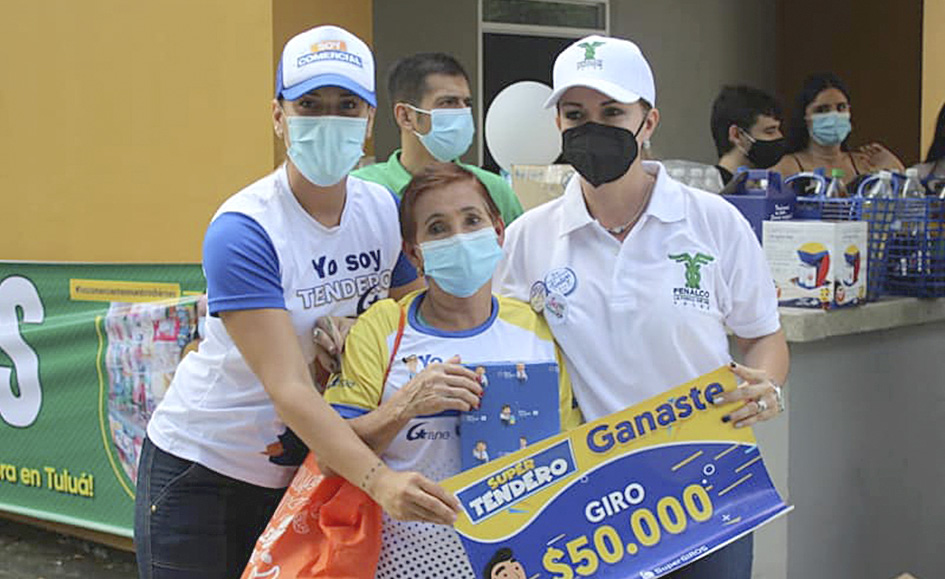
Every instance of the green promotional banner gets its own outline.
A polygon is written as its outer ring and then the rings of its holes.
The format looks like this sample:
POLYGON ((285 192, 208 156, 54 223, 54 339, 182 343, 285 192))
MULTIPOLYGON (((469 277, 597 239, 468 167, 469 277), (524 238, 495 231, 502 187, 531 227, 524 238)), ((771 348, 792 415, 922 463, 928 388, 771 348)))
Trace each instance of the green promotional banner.
POLYGON ((57 264, 0 262, 0 510, 131 537, 133 524, 134 482, 147 420, 164 395, 182 354, 194 345, 197 323, 197 297, 205 291, 205 280, 199 265, 57 264))

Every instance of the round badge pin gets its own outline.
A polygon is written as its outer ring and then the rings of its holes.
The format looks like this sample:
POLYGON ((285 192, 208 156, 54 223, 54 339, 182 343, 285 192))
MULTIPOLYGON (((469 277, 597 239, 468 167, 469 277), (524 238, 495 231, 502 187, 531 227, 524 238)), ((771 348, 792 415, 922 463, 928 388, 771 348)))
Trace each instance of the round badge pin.
POLYGON ((544 279, 545 286, 549 292, 557 292, 564 296, 569 296, 577 288, 577 277, 574 271, 568 267, 562 267, 551 270, 547 273, 544 279))
POLYGON ((529 302, 533 311, 540 314, 544 310, 547 291, 545 284, 541 281, 537 281, 531 286, 530 291, 529 302))
POLYGON ((547 322, 551 325, 558 325, 564 323, 567 315, 568 307, 567 298, 559 292, 549 291, 545 299, 544 315, 547 322))

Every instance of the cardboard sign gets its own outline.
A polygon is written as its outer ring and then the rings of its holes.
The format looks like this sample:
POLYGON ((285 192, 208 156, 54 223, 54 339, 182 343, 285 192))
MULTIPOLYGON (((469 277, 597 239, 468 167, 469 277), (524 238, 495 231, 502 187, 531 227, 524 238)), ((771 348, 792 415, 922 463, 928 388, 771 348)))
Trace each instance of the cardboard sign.
POLYGON ((582 576, 654 579, 667 574, 705 556, 789 510, 773 486, 750 429, 736 429, 720 420, 738 405, 714 406, 710 399, 736 387, 733 373, 724 367, 638 405, 538 443, 448 479, 441 484, 459 498, 463 509, 456 525, 477 575, 492 578, 494 573, 509 572, 515 577, 569 579, 582 576))

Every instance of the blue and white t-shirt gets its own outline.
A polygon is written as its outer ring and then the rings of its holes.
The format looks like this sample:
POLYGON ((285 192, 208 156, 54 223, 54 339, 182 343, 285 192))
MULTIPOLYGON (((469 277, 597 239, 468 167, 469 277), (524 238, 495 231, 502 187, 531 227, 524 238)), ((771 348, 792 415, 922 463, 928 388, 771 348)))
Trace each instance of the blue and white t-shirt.
POLYGON ((148 423, 148 436, 156 446, 173 455, 199 463, 222 474, 260 486, 276 488, 287 486, 298 465, 284 451, 294 438, 279 417, 262 384, 244 361, 217 315, 226 311, 275 308, 288 310, 306 362, 314 361, 312 334, 316 320, 323 316, 355 316, 388 294, 389 288, 405 285, 415 279, 417 274, 401 254, 397 201, 384 187, 349 176, 346 201, 338 227, 325 227, 304 210, 290 190, 285 165, 225 201, 210 223, 204 242, 204 269, 208 284, 208 305, 211 316, 207 322, 207 334, 198 351, 184 357, 166 396, 148 423))

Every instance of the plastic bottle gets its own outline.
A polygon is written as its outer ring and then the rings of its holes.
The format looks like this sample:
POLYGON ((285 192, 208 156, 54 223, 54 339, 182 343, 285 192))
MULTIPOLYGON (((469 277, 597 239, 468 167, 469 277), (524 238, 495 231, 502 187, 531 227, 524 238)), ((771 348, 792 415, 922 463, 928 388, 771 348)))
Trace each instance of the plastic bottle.
POLYGON ((847 193, 844 180, 845 174, 843 170, 838 168, 831 169, 831 174, 824 197, 833 198, 846 197, 847 193))
POLYGON ((919 198, 921 199, 926 197, 925 189, 918 176, 918 169, 913 167, 905 170, 906 178, 901 190, 900 196, 903 198, 909 198, 914 199, 919 198))
POLYGON ((884 170, 878 173, 878 178, 874 181, 866 188, 864 196, 870 199, 883 199, 894 198, 894 193, 892 185, 892 172, 884 170))
POLYGON ((903 229, 908 235, 906 246, 908 259, 906 268, 907 274, 916 275, 924 274, 927 269, 925 249, 928 237, 928 207, 924 187, 918 177, 918 170, 914 168, 908 168, 905 174, 905 178, 900 190, 900 196, 903 200, 903 206, 899 212, 903 219, 903 229))

